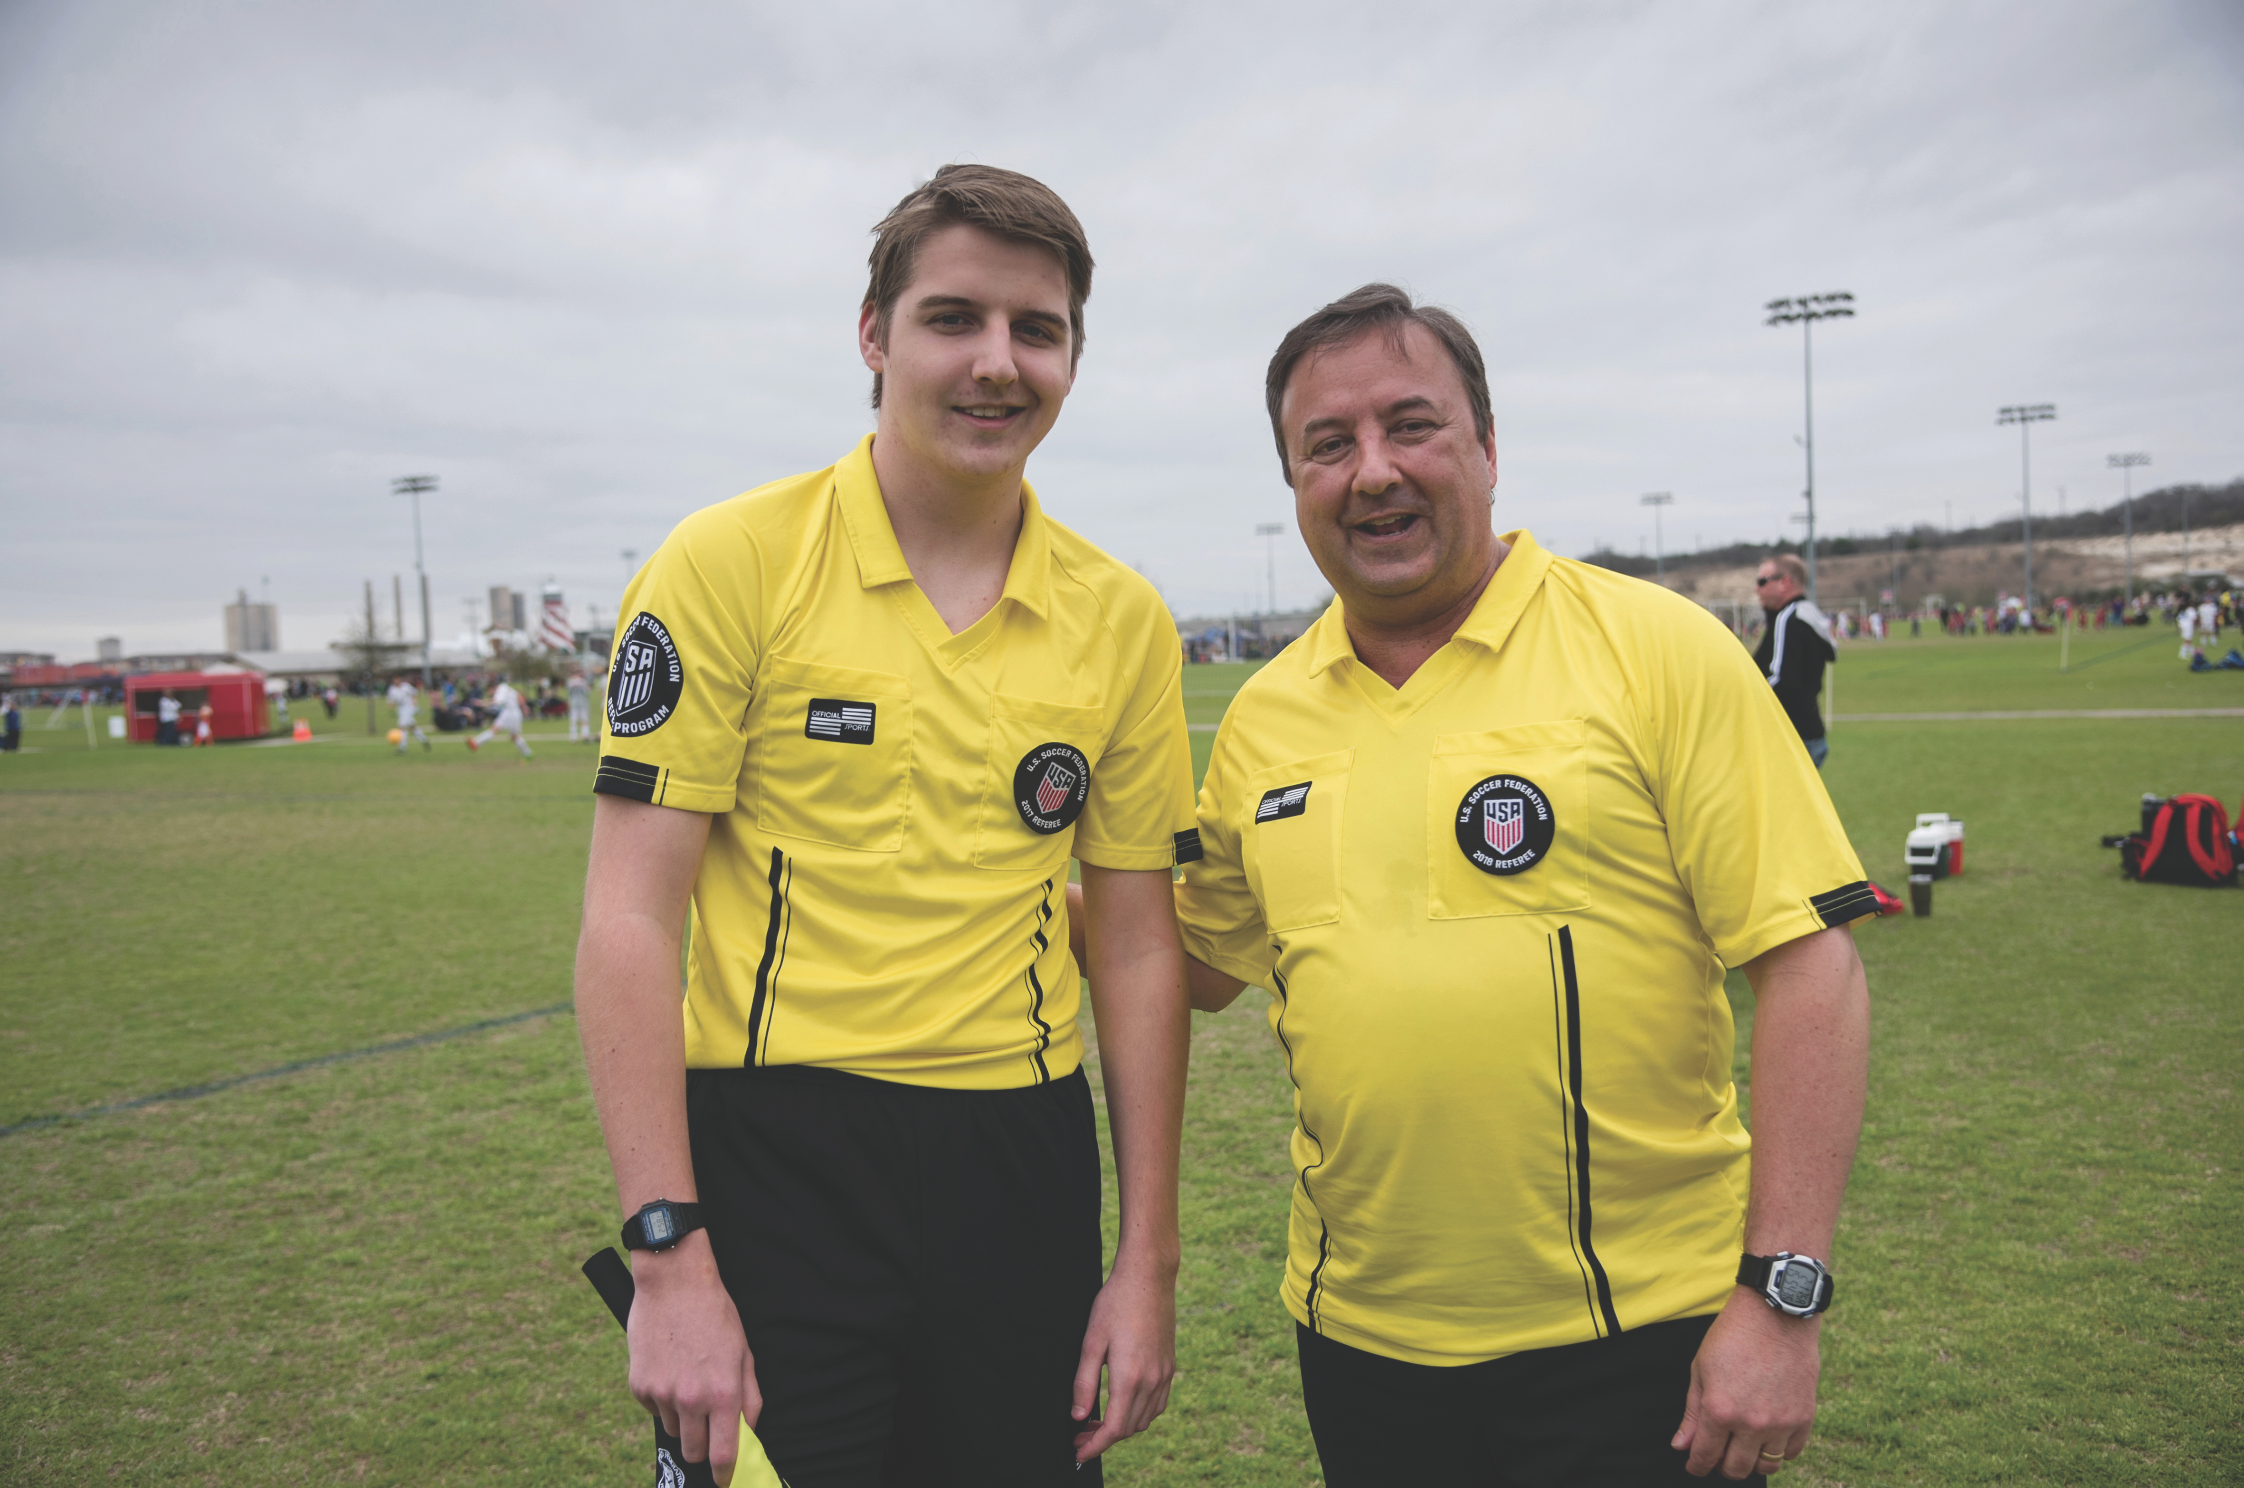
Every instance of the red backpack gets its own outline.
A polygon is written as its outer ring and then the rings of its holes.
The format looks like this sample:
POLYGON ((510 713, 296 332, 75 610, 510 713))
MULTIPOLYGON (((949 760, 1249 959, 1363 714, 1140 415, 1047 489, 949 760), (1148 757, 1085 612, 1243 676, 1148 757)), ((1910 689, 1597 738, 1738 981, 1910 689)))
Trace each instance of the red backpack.
POLYGON ((2212 796, 2184 794, 2146 808, 2146 830, 2121 842, 2123 875, 2134 880, 2194 886, 2230 886, 2238 880, 2235 847, 2224 808, 2212 796))

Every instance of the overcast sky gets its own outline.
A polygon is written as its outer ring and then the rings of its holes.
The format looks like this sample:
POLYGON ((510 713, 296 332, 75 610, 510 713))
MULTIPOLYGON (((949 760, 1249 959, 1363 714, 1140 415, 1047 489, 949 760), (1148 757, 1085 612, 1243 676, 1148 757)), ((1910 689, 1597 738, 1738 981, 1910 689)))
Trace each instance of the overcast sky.
POLYGON ((1800 531, 1801 335, 1762 324, 1771 297, 1849 289, 1861 314, 1817 332, 1819 525, 1828 533, 2015 513, 2020 446, 1999 405, 2056 403, 2032 450, 2036 510, 2116 500, 2109 451, 2150 450, 2149 485, 2244 475, 2244 8, 2233 0, 1791 3, 973 5, 256 3, 252 0, 7 0, 0 16, 0 645, 89 657, 100 634, 138 651, 219 645, 222 602, 268 583, 291 648, 332 640, 367 579, 412 578, 411 516, 391 477, 437 474, 424 516, 439 639, 464 627, 463 597, 557 579, 576 613, 612 614, 628 548, 646 554, 684 513, 770 479, 831 463, 871 425, 853 331, 871 222, 942 162, 977 159, 1034 173, 1075 206, 1099 259, 1080 381, 1029 474, 1052 513, 1146 573, 1184 616, 1265 604, 1263 522, 1275 520, 1279 606, 1324 590, 1295 533, 1259 395, 1268 352, 1295 319, 1370 278, 1392 279, 1464 316, 1490 361, 1500 454, 1499 516, 1568 555, 1651 540, 1641 493, 1669 490, 1668 547, 1800 531))

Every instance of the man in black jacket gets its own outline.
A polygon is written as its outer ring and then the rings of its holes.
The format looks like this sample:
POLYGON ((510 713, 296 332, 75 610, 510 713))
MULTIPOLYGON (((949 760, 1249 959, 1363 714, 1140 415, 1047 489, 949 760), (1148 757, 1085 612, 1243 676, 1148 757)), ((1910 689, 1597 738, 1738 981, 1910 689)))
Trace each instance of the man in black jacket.
POLYGON ((1767 620, 1755 658, 1819 770, 1829 753, 1825 727, 1818 705, 1824 667, 1837 659, 1829 620, 1804 593, 1806 573, 1802 561, 1792 554, 1778 554, 1761 563, 1755 583, 1767 620))

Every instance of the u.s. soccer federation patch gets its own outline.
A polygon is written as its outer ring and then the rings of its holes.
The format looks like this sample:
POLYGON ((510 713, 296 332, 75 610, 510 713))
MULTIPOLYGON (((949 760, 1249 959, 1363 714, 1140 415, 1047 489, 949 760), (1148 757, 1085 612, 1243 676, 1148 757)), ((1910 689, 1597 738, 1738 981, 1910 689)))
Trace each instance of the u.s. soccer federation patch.
POLYGON ((1063 831, 1075 822, 1086 803, 1090 773, 1089 761, 1079 749, 1061 742, 1048 742, 1030 751, 1016 767, 1012 788, 1017 811, 1030 830, 1046 836, 1063 831))
POLYGON ((650 612, 642 612, 629 624, 617 644, 606 706, 611 734, 618 737, 637 737, 653 732, 672 716, 682 693, 683 671, 679 653, 666 626, 650 612))
POLYGON ((1555 836, 1555 815, 1547 795, 1532 782, 1514 775, 1495 775, 1477 782, 1464 796, 1456 812, 1455 829, 1459 848, 1475 867, 1490 875, 1507 876, 1530 870, 1548 855, 1555 836))

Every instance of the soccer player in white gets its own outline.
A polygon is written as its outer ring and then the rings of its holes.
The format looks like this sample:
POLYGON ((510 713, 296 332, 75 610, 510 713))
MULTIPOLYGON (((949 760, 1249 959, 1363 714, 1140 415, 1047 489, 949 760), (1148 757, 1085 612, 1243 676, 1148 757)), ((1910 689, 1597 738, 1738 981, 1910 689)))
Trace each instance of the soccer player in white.
POLYGON ((396 711, 396 725, 398 732, 397 752, 402 755, 407 752, 411 740, 418 738, 423 744, 425 750, 432 750, 431 741, 417 723, 418 689, 409 679, 401 676, 393 681, 384 696, 396 711))
POLYGON ((490 696, 490 703, 499 711, 492 725, 466 741, 472 752, 499 733, 508 734, 524 759, 533 758, 532 751, 523 738, 523 698, 509 683, 502 681, 490 696))
POLYGON ((582 668, 572 668, 566 684, 571 742, 591 741, 595 738, 589 715, 589 687, 586 675, 582 668))

